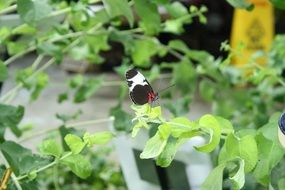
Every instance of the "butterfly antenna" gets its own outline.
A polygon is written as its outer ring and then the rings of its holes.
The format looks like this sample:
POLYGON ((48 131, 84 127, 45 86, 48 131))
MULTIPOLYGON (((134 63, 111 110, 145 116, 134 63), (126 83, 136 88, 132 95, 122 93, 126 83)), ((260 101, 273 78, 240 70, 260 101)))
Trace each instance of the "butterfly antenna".
POLYGON ((167 90, 168 89, 176 85, 174 84, 171 85, 159 91, 159 93, 160 93, 167 90))

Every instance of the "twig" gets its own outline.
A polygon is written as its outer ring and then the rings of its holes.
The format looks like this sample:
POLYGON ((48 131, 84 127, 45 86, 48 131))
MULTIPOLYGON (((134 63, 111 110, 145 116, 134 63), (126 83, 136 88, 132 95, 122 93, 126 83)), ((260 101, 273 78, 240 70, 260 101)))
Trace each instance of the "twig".
MULTIPOLYGON (((35 173, 38 173, 51 167, 58 163, 58 160, 56 160, 52 162, 51 163, 36 170, 35 169, 35 173)), ((16 178, 18 182, 19 181, 22 180, 28 177, 28 174, 24 174, 26 175, 19 176, 16 178)), ((72 152, 69 152, 60 158, 58 159, 61 160, 62 160, 72 155, 72 152)))

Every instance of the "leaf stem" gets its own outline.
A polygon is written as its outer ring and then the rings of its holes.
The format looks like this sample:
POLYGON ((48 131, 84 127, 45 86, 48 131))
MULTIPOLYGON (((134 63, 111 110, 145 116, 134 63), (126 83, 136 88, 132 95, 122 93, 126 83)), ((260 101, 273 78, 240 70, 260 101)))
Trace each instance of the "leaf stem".
MULTIPOLYGON (((12 180, 15 185, 17 189, 18 190, 22 190, 22 188, 20 184, 18 179, 16 177, 14 173, 12 172, 11 176, 12 180)), ((6 168, 10 168, 9 164, 2 152, 1 150, 0 152, 0 156, 1 156, 3 161, 6 168)))
MULTIPOLYGON (((59 159, 54 161, 49 164, 42 167, 36 170, 35 169, 35 173, 38 173, 47 169, 57 164, 58 162, 58 160, 62 160, 72 155, 72 152, 68 152, 68 153, 64 155, 60 158, 59 159)), ((19 176, 16 178, 18 181, 22 180, 28 177, 28 174, 24 174, 26 175, 19 176)))
POLYGON ((0 15, 2 15, 16 10, 17 8, 17 4, 16 4, 14 5, 13 5, 1 10, 0 13, 0 15))
MULTIPOLYGON (((103 123, 114 120, 113 117, 108 117, 110 118, 105 118, 93 120, 85 121, 70 123, 66 124, 66 127, 69 128, 74 127, 74 128, 88 125, 92 125, 96 124, 103 123)), ((50 128, 52 129, 43 130, 36 133, 34 133, 28 136, 24 137, 17 142, 19 143, 24 142, 33 138, 36 136, 40 136, 48 133, 54 131, 58 130, 58 128, 50 128)))

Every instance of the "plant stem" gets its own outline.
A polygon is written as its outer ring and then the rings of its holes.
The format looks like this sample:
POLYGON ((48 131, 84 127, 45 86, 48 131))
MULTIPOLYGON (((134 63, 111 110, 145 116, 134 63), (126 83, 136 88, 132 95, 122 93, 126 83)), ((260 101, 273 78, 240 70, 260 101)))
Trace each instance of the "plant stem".
POLYGON ((2 15, 16 10, 17 8, 17 4, 10 6, 0 11, 0 15, 2 15))
MULTIPOLYGON (((11 176, 12 180, 15 185, 17 189, 18 190, 22 190, 22 188, 20 184, 18 179, 16 177, 14 173, 12 172, 11 176)), ((10 167, 7 160, 6 159, 1 150, 0 152, 0 156, 1 156, 3 161, 6 168, 10 168, 10 167)))
POLYGON ((58 164, 55 164, 53 167, 53 181, 55 189, 56 190, 60 190, 59 184, 58 181, 58 176, 59 178, 58 173, 58 164))
MULTIPOLYGON (((52 162, 51 163, 36 170, 35 169, 35 173, 38 173, 47 169, 57 164, 58 162, 58 160, 56 160, 52 162)), ((62 160, 72 155, 72 152, 69 152, 60 158, 58 159, 61 160, 62 160)), ((19 176, 16 178, 18 181, 22 180, 28 177, 28 174, 24 174, 26 175, 19 176)))
MULTIPOLYGON (((100 124, 98 123, 103 123, 113 120, 112 117, 110 118, 105 118, 93 120, 77 122, 68 124, 66 124, 66 125, 67 128, 76 127, 74 128, 88 125, 100 124)), ((18 143, 24 142, 33 138, 36 136, 40 136, 48 133, 54 131, 58 130, 58 128, 50 128, 52 129, 43 130, 38 132, 25 137, 19 140, 18 143)))

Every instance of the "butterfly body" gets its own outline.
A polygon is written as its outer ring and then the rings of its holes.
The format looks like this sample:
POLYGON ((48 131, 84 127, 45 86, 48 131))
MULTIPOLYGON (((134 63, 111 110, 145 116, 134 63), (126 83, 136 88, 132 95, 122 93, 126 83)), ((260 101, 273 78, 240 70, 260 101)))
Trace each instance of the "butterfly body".
POLYGON ((148 103, 152 104, 154 102, 158 99, 158 93, 155 93, 149 83, 146 79, 140 72, 135 69, 131 69, 126 72, 126 78, 128 85, 130 93, 129 93, 132 100, 135 104, 142 105, 148 103))

